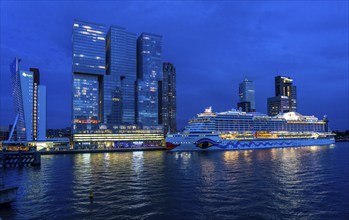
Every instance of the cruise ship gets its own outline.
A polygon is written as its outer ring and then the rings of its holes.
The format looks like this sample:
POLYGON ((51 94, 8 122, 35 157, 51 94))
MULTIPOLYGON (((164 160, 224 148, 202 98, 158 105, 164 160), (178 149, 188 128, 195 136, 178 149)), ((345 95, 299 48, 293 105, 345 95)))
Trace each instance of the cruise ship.
POLYGON ((321 120, 314 116, 304 116, 296 112, 281 113, 275 116, 268 116, 262 113, 252 112, 248 113, 236 110, 232 110, 224 112, 213 112, 211 106, 189 121, 183 132, 166 135, 166 146, 168 150, 175 151, 228 150, 253 149, 286 147, 307 146, 332 144, 335 142, 333 133, 328 130, 328 121, 326 116, 321 120))

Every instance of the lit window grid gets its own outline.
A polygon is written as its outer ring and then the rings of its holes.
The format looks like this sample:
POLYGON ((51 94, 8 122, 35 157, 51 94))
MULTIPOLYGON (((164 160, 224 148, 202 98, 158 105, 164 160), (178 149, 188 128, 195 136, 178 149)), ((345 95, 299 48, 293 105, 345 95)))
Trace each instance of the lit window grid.
POLYGON ((138 114, 138 123, 145 125, 154 125, 158 124, 159 117, 158 114, 158 91, 157 87, 158 85, 158 81, 162 80, 162 61, 161 57, 162 51, 162 37, 157 35, 144 33, 137 39, 137 55, 139 63, 138 68, 138 86, 137 90, 138 94, 138 100, 137 104, 138 114))
POLYGON ((81 75, 75 74, 73 80, 73 118, 77 119, 98 118, 98 80, 97 76, 81 75))
POLYGON ((105 27, 101 25, 89 24, 85 22, 79 21, 75 21, 73 27, 73 72, 87 73, 92 74, 105 74, 105 27))
POLYGON ((157 141, 163 141, 165 137, 161 134, 74 134, 73 137, 74 142, 85 141, 150 141, 148 140, 157 141))

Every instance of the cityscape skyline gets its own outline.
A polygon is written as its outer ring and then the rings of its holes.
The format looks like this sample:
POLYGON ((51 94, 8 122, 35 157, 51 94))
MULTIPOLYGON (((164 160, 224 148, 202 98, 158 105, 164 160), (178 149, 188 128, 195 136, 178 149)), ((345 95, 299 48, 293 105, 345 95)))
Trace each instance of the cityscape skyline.
POLYGON ((136 35, 127 31, 122 27, 113 25, 109 27, 95 22, 74 19, 72 38, 73 49, 72 70, 73 81, 72 86, 73 94, 72 111, 73 115, 72 122, 72 141, 76 149, 87 149, 111 147, 124 147, 137 146, 148 147, 161 145, 164 133, 162 119, 166 119, 167 114, 162 115, 162 106, 166 106, 165 101, 168 92, 164 93, 162 87, 164 79, 162 72, 162 36, 143 32, 136 40, 136 35))
MULTIPOLYGON (((145 31, 165 36, 164 48, 164 62, 169 61, 175 64, 177 70, 178 128, 183 128, 188 119, 204 108, 212 105, 216 111, 234 108, 238 100, 238 83, 242 81, 242 72, 252 80, 256 86, 256 110, 267 114, 267 97, 273 96, 273 78, 277 75, 286 75, 295 80, 299 91, 297 95, 299 113, 315 115, 321 118, 325 113, 329 117, 331 129, 348 129, 348 97, 347 54, 345 50, 348 41, 344 40, 348 32, 343 30, 348 26, 347 21, 343 21, 348 11, 341 11, 338 16, 329 21, 337 23, 339 19, 341 22, 334 31, 329 26, 325 26, 340 36, 336 46, 327 44, 327 49, 333 47, 338 51, 333 54, 325 54, 324 58, 330 63, 324 64, 314 63, 312 59, 301 60, 307 55, 302 54, 314 54, 314 49, 321 50, 319 42, 313 41, 315 47, 311 49, 293 50, 298 46, 290 44, 288 49, 284 47, 291 42, 281 36, 284 41, 278 46, 274 44, 275 51, 273 58, 285 52, 283 59, 278 61, 268 60, 263 60, 259 53, 260 62, 254 61, 256 70, 247 65, 247 61, 222 48, 215 41, 212 45, 202 43, 211 36, 215 36, 209 31, 208 36, 197 39, 197 44, 189 38, 183 38, 178 31, 178 24, 175 31, 165 27, 157 29, 150 25, 141 28, 142 24, 136 24, 124 15, 120 15, 119 22, 105 16, 90 18, 86 18, 86 14, 77 13, 79 19, 106 24, 110 23, 124 26, 128 30, 141 32, 145 31), (203 53, 198 52, 198 43, 206 50, 223 54, 219 56, 211 53, 207 56, 203 53), (227 69, 222 68, 223 64, 229 64, 228 60, 233 60, 227 69), (232 66, 237 65, 233 73, 228 71, 232 66), (177 37, 182 37, 182 45, 176 41, 177 37), (224 55, 230 58, 220 61, 224 55), (290 57, 291 63, 283 62, 290 57), (292 48, 294 53, 286 53, 292 48), (261 65, 262 61, 267 61, 265 65, 261 65), (193 47, 185 47, 190 43, 193 47), (307 84, 311 81, 316 83, 307 84), (261 67, 262 71, 257 71, 261 67), (216 77, 211 77, 212 73, 216 77)), ((1 15, 1 117, 0 125, 5 126, 12 123, 14 117, 11 96, 7 96, 11 91, 6 82, 9 74, 8 61, 16 55, 25 60, 27 65, 38 67, 41 71, 42 81, 47 86, 48 104, 48 128, 63 128, 70 125, 70 98, 68 93, 71 83, 68 79, 71 75, 69 69, 72 57, 68 53, 71 37, 63 37, 67 34, 55 36, 39 35, 42 41, 52 40, 56 43, 45 52, 57 52, 56 59, 44 54, 41 59, 32 49, 38 42, 33 41, 31 46, 23 44, 36 38, 35 34, 28 33, 24 41, 18 41, 22 32, 8 31, 12 27, 3 18, 14 18, 21 22, 21 16, 10 14, 11 10, 5 10, 1 15), (57 70, 61 79, 52 77, 57 70), (17 40, 18 45, 13 44, 13 40, 17 40), (56 106, 65 106, 61 109, 57 109, 56 106), (10 40, 9 36, 15 38, 10 40)), ((59 30, 69 34, 73 20, 67 21, 72 17, 73 13, 58 23, 59 30)), ((195 24, 203 25, 212 20, 212 15, 223 9, 215 5, 215 10, 206 13, 210 19, 194 20, 195 24)), ((327 13, 325 3, 321 4, 317 3, 318 14, 322 15, 327 13)), ((273 8, 269 4, 269 8, 265 6, 264 11, 283 11, 286 7, 273 8)), ((14 8, 20 9, 21 7, 15 3, 2 3, 2 11, 5 6, 10 9, 9 5, 13 4, 14 8)), ((334 8, 341 9, 340 3, 326 5, 334 8)), ((160 22, 150 16, 145 16, 147 21, 160 22)), ((32 27, 38 20, 34 18, 28 26, 32 27)), ((260 38, 267 41, 275 38, 265 36, 260 38)), ((243 9, 247 5, 239 4, 238 11, 243 9)), ((296 4, 287 3, 288 7, 296 8, 296 4)), ((210 4, 197 4, 206 9, 210 4)), ((314 20, 310 20, 307 24, 319 24, 314 20)), ((254 29, 255 33, 263 33, 267 35, 268 31, 260 32, 254 29)), ((260 19, 263 20, 263 13, 257 13, 260 19)), ((297 41, 301 43, 307 42, 307 38, 297 41)), ((267 19, 265 24, 276 24, 267 19)), ((233 42, 235 46, 239 39, 235 37, 233 42)), ((141 11, 141 8, 133 7, 134 11, 141 11)), ((42 4, 47 7, 51 10, 50 4, 42 4)), ((273 45, 270 41, 264 45, 259 46, 273 45)), ((184 15, 190 15, 189 11, 184 11, 184 15)), ((192 26, 187 24, 185 31, 192 26)), ((227 30, 226 34, 231 36, 231 32, 227 30)), ((256 49, 249 47, 250 52, 256 49)), ((25 65, 22 69, 29 69, 25 65)), ((176 5, 178 10, 181 5, 176 5)), ((229 7, 236 4, 228 4, 229 7)), ((38 52, 42 52, 39 47, 38 52)), ((223 30, 219 29, 218 33, 223 30)))

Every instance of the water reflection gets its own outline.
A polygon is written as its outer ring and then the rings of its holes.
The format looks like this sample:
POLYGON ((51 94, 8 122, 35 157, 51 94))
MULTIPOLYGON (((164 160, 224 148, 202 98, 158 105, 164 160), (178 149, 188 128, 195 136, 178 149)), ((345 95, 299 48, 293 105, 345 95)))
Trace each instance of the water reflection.
POLYGON ((177 158, 177 160, 179 159, 183 159, 184 161, 188 161, 191 157, 194 152, 175 152, 174 156, 176 160, 177 158))
POLYGON ((91 154, 77 154, 77 156, 76 154, 74 158, 75 160, 75 164, 78 166, 83 166, 90 165, 91 159, 91 154))
POLYGON ((186 171, 187 170, 191 167, 191 158, 194 157, 195 153, 197 156, 197 152, 176 152, 174 153, 174 157, 179 163, 179 169, 186 171))
POLYGON ((317 151, 321 150, 323 148, 320 146, 309 146, 309 149, 314 152, 317 151))
POLYGON ((243 158, 245 161, 246 162, 249 164, 251 163, 252 159, 251 157, 253 150, 243 150, 243 155, 244 157, 243 158))
POLYGON ((110 164, 110 153, 105 153, 104 156, 103 161, 104 159, 104 166, 107 170, 109 168, 110 164))
POLYGON ((111 219, 181 219, 185 217, 189 219, 231 219, 233 214, 238 219, 260 218, 265 219, 282 219, 286 218, 297 219, 347 219, 347 206, 349 202, 349 167, 347 163, 349 145, 342 145, 342 147, 310 147, 256 150, 252 151, 180 152, 173 153, 161 152, 137 152, 43 156, 41 168, 5 169, 6 181, 20 184, 20 192, 17 200, 10 210, 0 210, 0 216, 4 219, 50 219, 54 218, 71 219, 111 219), (93 203, 89 198, 89 189, 94 191, 93 203))
POLYGON ((295 210, 306 206, 309 201, 309 196, 312 196, 311 192, 316 188, 323 179, 318 178, 322 176, 316 173, 319 169, 323 169, 322 165, 323 161, 319 154, 324 148, 320 146, 311 146, 307 147, 298 147, 292 148, 272 149, 271 151, 273 160, 276 165, 272 166, 273 170, 273 175, 269 176, 279 185, 272 192, 273 197, 277 203, 277 208, 285 213, 290 209, 295 210))
POLYGON ((143 155, 143 151, 136 151, 138 152, 133 152, 132 157, 132 170, 136 173, 137 177, 143 170, 144 159, 143 155))
MULTIPOLYGON (((221 163, 218 161, 216 161, 213 157, 211 158, 207 158, 201 162, 200 170, 202 181, 203 179, 203 186, 207 185, 210 186, 214 185, 214 184, 216 180, 216 175, 213 175, 219 170, 216 170, 216 166, 221 163)), ((201 188, 204 190, 205 188, 206 187, 201 188)))
POLYGON ((239 151, 224 151, 223 154, 223 158, 226 163, 231 163, 236 164, 237 160, 239 157, 239 151))

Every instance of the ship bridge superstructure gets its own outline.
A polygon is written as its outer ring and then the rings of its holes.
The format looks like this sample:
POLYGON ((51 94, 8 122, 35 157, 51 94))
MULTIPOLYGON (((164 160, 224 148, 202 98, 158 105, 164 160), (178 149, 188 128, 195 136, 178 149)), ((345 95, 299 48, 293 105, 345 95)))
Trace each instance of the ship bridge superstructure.
POLYGON ((216 126, 216 120, 215 122, 216 113, 213 113, 212 111, 212 107, 208 107, 210 108, 206 108, 204 113, 197 114, 197 117, 195 117, 189 120, 188 124, 185 128, 184 132, 187 133, 214 133, 217 131, 216 126))

